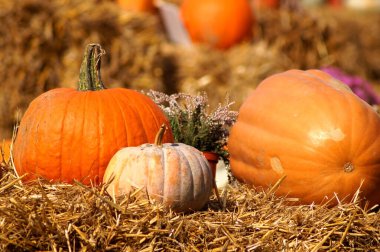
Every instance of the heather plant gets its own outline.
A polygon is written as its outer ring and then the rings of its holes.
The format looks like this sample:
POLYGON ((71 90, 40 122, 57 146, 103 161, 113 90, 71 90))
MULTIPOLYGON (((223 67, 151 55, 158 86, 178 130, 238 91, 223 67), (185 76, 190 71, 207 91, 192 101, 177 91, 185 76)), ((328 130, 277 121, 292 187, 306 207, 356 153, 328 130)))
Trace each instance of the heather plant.
POLYGON ((197 95, 193 95, 182 93, 177 93, 169 95, 158 91, 150 90, 147 94, 166 114, 170 122, 174 137, 176 141, 190 145, 202 151, 208 151, 216 153, 222 158, 225 163, 228 163, 228 152, 225 147, 227 143, 230 128, 236 120, 238 112, 230 110, 230 106, 234 103, 229 101, 229 97, 227 95, 223 104, 219 104, 216 109, 211 110, 208 101, 208 95, 204 92, 197 95))

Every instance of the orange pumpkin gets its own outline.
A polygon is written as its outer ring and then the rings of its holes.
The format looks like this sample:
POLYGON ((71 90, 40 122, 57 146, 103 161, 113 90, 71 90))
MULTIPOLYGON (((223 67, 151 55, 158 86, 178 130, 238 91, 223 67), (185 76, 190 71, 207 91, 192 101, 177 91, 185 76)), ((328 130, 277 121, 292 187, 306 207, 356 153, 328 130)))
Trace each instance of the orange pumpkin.
POLYGON ((163 144, 161 139, 165 131, 165 126, 163 126, 158 133, 154 144, 145 144, 138 147, 129 147, 119 150, 112 158, 106 170, 104 177, 104 183, 110 182, 107 188, 108 193, 113 196, 119 196, 128 193, 135 188, 145 188, 150 197, 178 212, 182 211, 197 210, 201 209, 207 202, 212 191, 214 179, 207 160, 204 156, 202 152, 191 146, 181 143, 170 144, 170 143, 163 144))
POLYGON ((252 0, 252 2, 255 10, 256 9, 261 9, 265 8, 274 9, 278 8, 280 5, 280 4, 279 0, 252 0))
MULTIPOLYGON (((233 175, 240 180, 254 186, 267 188, 286 174, 286 178, 277 190, 276 194, 299 198, 301 203, 309 204, 313 202, 318 203, 334 198, 334 193, 341 199, 350 200, 360 186, 361 196, 368 200, 372 205, 380 203, 380 119, 374 109, 354 94, 348 87, 329 75, 318 70, 301 71, 297 70, 292 70, 277 74, 265 79, 241 106, 236 124, 232 128, 230 133, 228 147, 230 154, 231 170, 233 175)), ((336 205, 337 201, 333 199, 331 203, 336 205)))
POLYGON ((117 0, 117 4, 123 9, 128 11, 139 12, 152 12, 155 10, 155 6, 153 2, 153 0, 117 0))
MULTIPOLYGON (((120 88, 107 89, 103 86, 100 76, 100 58, 103 51, 99 45, 92 44, 87 46, 85 56, 81 68, 78 90, 70 88, 57 88, 44 93, 31 102, 20 123, 14 147, 14 162, 19 175, 28 173, 24 180, 30 180, 40 176, 55 181, 72 182, 74 178, 88 185, 91 181, 96 183, 102 181, 102 177, 110 159, 120 147, 135 146, 154 140, 157 131, 163 123, 170 125, 167 119, 159 107, 148 97, 136 91, 120 88)), ((170 130, 163 141, 174 141, 170 130)))
POLYGON ((253 14, 248 0, 184 0, 180 8, 180 12, 182 20, 193 42, 201 43, 205 43, 219 49, 226 49, 241 41, 250 35, 253 21, 253 14))

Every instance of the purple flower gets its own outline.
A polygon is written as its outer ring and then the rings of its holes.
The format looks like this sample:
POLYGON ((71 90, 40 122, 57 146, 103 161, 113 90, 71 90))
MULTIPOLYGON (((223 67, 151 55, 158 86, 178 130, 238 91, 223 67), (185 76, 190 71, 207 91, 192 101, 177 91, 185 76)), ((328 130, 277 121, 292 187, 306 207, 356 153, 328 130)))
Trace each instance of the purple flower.
POLYGON ((323 67, 325 68, 321 68, 321 70, 329 74, 333 77, 341 81, 350 87, 355 94, 368 103, 372 105, 379 104, 380 104, 380 98, 378 94, 376 92, 371 84, 367 81, 357 76, 352 76, 345 73, 340 69, 335 67, 323 67))

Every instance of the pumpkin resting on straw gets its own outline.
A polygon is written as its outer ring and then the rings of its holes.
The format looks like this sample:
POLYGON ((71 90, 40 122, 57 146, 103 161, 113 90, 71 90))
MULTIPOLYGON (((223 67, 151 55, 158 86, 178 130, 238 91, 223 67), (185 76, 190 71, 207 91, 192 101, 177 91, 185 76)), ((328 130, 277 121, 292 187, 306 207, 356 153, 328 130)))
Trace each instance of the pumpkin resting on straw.
MULTIPOLYGON (((291 70, 286 72, 274 75, 264 80, 241 106, 236 124, 232 127, 228 144, 232 174, 240 180, 252 185, 266 187, 274 184, 277 180, 286 175, 285 179, 276 192, 277 194, 300 198, 300 203, 319 203, 333 198, 335 193, 339 199, 351 200, 360 186, 361 196, 368 200, 372 205, 380 202, 380 118, 371 106, 359 98, 344 84, 319 70, 302 71, 298 70, 291 70)), ((333 199, 331 204, 338 202, 333 199)))
MULTIPOLYGON (((99 45, 92 44, 86 47, 86 53, 81 68, 78 90, 69 88, 57 88, 44 93, 31 102, 21 121, 14 146, 14 161, 16 169, 20 175, 28 173, 24 180, 29 180, 41 177, 55 181, 71 182, 76 179, 87 185, 91 181, 96 183, 102 181, 102 177, 110 159, 120 147, 135 146, 154 140, 157 131, 164 122, 169 127, 169 123, 162 111, 150 98, 138 92, 122 88, 105 89, 100 78, 100 59, 102 51, 99 45)), ((170 130, 163 141, 174 141, 170 130)))
POLYGON ((164 124, 158 133, 154 144, 145 144, 138 147, 129 147, 119 150, 112 158, 106 170, 104 177, 104 183, 110 182, 107 190, 111 196, 119 196, 128 193, 135 188, 145 188, 149 196, 153 198, 176 211, 199 210, 206 204, 210 196, 214 179, 208 163, 202 152, 191 146, 181 143, 170 143, 162 144, 162 138, 164 134, 166 126, 164 124))

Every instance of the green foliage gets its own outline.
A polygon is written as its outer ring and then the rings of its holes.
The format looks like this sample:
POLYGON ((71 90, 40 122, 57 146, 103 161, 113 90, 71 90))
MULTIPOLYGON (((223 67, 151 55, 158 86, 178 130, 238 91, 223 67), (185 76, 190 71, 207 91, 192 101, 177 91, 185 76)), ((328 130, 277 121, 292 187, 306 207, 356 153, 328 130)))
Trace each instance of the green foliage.
POLYGON ((225 105, 220 104, 214 111, 209 111, 208 98, 206 93, 193 96, 188 94, 180 93, 169 95, 156 91, 151 90, 147 94, 157 104, 161 107, 169 119, 174 137, 176 141, 190 145, 202 151, 208 151, 216 153, 228 164, 228 153, 225 149, 227 142, 230 128, 236 120, 238 112, 228 110, 233 103, 229 102, 228 97, 226 97, 225 105))

